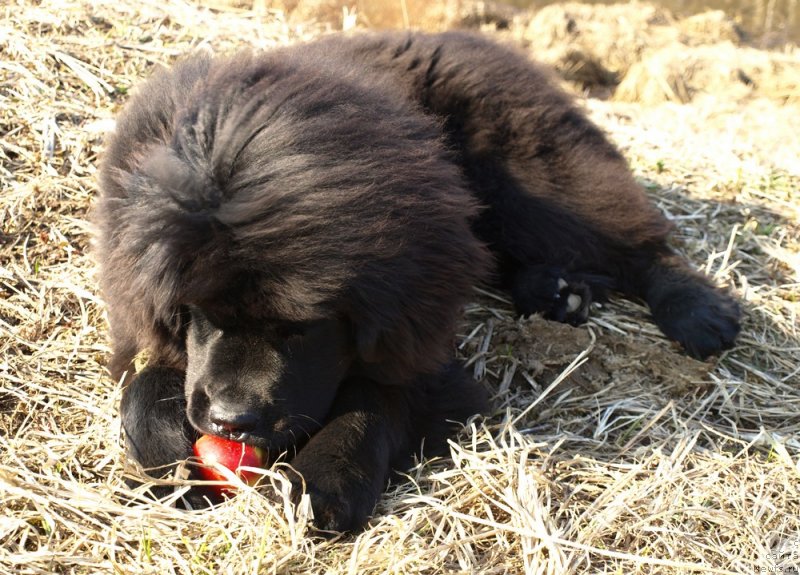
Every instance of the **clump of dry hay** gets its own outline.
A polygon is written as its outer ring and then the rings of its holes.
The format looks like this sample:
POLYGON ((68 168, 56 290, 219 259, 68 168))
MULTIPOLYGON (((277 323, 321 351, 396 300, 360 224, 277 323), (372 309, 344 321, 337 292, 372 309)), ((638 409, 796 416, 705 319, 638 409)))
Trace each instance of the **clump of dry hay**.
MULTIPOLYGON (((631 104, 593 101, 591 111, 620 144, 661 209, 679 224, 678 248, 741 296, 747 314, 739 345, 714 364, 688 360, 663 339, 639 305, 613 301, 596 310, 589 325, 576 329, 536 319, 519 320, 501 295, 480 293, 465 314, 457 346, 473 371, 493 394, 494 412, 468 426, 452 445, 452 461, 424 461, 390 489, 365 532, 329 542, 310 537, 304 521, 309 509, 271 503, 250 489, 214 511, 182 512, 165 502, 152 502, 124 486, 123 477, 138 473, 123 456, 117 413, 120 386, 105 375, 106 327, 92 272, 86 216, 96 189, 94 174, 105 125, 138 82, 154 66, 195 48, 230 50, 245 44, 266 47, 312 36, 320 29, 306 23, 288 23, 281 13, 243 8, 211 10, 187 3, 121 0, 92 3, 46 0, 40 4, 0 8, 0 466, 0 572, 17 574, 172 573, 581 573, 585 572, 740 573, 789 567, 800 533, 800 339, 797 318, 800 307, 800 174, 797 112, 767 101, 697 107, 666 105, 646 110, 631 104)), ((278 474, 268 471, 264 479, 285 490, 278 474)))
POLYGON ((618 100, 656 104, 669 101, 685 103, 700 95, 711 94, 736 99, 755 97, 766 97, 789 104, 800 102, 800 52, 775 53, 738 46, 728 43, 691 47, 676 43, 647 54, 638 62, 632 65, 613 96, 618 100))
POLYGON ((608 6, 571 3, 551 5, 540 10, 518 34, 528 44, 536 57, 553 65, 563 78, 580 89, 599 95, 613 95, 616 100, 656 104, 668 101, 686 103, 705 92, 736 99, 767 97, 786 103, 796 102, 800 97, 800 53, 790 47, 783 52, 768 52, 742 46, 743 36, 736 24, 721 11, 711 11, 679 20, 666 10, 651 4, 633 2, 608 6))
POLYGON ((653 4, 634 1, 606 6, 571 2, 547 6, 536 12, 527 25, 516 30, 516 36, 529 45, 535 57, 554 66, 566 80, 584 89, 611 88, 625 77, 629 70, 640 63, 647 55, 670 46, 690 46, 727 41, 738 44, 742 39, 742 34, 734 22, 721 11, 710 11, 680 20, 665 9, 653 4))
POLYGON ((737 44, 742 42, 744 34, 737 24, 722 10, 710 10, 679 20, 676 24, 681 33, 681 40, 688 45, 712 44, 722 42, 729 42, 737 44))
POLYGON ((617 4, 609 6, 593 5, 571 2, 550 5, 538 10, 526 26, 518 29, 515 34, 529 46, 535 58, 551 64, 569 81, 584 89, 613 86, 640 57, 643 52, 655 44, 662 44, 676 39, 679 33, 674 26, 675 20, 668 11, 648 3, 617 4))

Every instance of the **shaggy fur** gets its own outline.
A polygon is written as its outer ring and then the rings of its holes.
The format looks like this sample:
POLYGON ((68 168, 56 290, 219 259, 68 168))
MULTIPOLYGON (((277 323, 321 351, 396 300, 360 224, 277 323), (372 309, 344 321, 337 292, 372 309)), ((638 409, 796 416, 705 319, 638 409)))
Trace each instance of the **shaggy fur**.
POLYGON ((152 77, 121 113, 101 170, 102 194, 96 209, 97 247, 114 348, 110 369, 116 379, 129 372, 121 409, 131 454, 146 467, 168 466, 187 457, 198 433, 215 433, 290 455, 293 467, 304 477, 319 528, 358 529, 370 514, 391 469, 405 466, 424 438, 427 453, 442 452, 452 424, 486 408, 485 395, 453 359, 454 325, 476 282, 491 281, 509 290, 519 311, 574 323, 585 321, 590 302, 612 290, 647 301, 660 328, 694 356, 705 357, 731 346, 738 331, 738 306, 670 251, 665 241, 670 226, 634 182, 621 155, 544 73, 521 55, 476 36, 458 33, 428 35, 402 33, 354 37, 332 36, 310 44, 223 59, 195 55, 152 77), (146 349, 149 366, 135 375, 132 359, 146 349))

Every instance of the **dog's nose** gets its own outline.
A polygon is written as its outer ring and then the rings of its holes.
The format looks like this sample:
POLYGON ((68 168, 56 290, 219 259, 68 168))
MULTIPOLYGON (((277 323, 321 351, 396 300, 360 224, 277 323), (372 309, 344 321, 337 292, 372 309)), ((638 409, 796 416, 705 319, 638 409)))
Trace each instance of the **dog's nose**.
POLYGON ((209 419, 212 425, 220 431, 224 432, 231 435, 239 435, 253 431, 256 427, 258 420, 257 413, 243 409, 239 407, 218 403, 213 403, 209 409, 209 419))

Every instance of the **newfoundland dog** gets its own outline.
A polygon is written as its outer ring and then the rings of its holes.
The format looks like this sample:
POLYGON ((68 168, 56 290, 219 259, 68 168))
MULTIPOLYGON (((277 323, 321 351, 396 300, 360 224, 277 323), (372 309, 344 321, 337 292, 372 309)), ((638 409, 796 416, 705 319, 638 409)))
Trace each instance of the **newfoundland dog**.
POLYGON ((666 246, 670 225, 634 181, 622 156, 545 72, 522 55, 473 34, 386 34, 328 37, 308 44, 224 58, 194 55, 157 74, 138 91, 120 115, 101 168, 101 196, 96 208, 97 249, 114 350, 109 369, 115 379, 127 372, 120 409, 129 451, 144 467, 163 470, 188 457, 199 434, 216 434, 285 455, 298 474, 296 491, 308 490, 317 527, 334 530, 359 529, 370 515, 392 469, 403 469, 423 444, 426 455, 442 452, 454 424, 486 408, 486 395, 453 357, 454 328, 475 284, 483 281, 509 290, 518 312, 576 324, 585 321, 590 302, 611 291, 646 301, 661 331, 700 359, 730 347, 738 332, 739 306, 666 246), (146 351, 148 365, 136 373, 134 358, 146 351))

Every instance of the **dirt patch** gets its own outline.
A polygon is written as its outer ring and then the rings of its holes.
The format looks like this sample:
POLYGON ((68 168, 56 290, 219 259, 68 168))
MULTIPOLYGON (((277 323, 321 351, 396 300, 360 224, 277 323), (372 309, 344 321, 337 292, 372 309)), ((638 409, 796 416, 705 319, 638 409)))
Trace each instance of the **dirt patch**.
POLYGON ((519 368, 529 377, 516 376, 514 382, 518 385, 529 385, 531 380, 546 388, 581 353, 589 349, 585 360, 564 382, 561 389, 573 386, 582 393, 595 393, 614 386, 633 391, 642 386, 650 388, 650 394, 679 397, 691 389, 696 389, 707 381, 712 365, 691 359, 669 344, 655 345, 636 336, 589 328, 577 328, 545 320, 539 316, 515 321, 504 319, 496 324, 497 335, 493 345, 518 360, 519 368))

